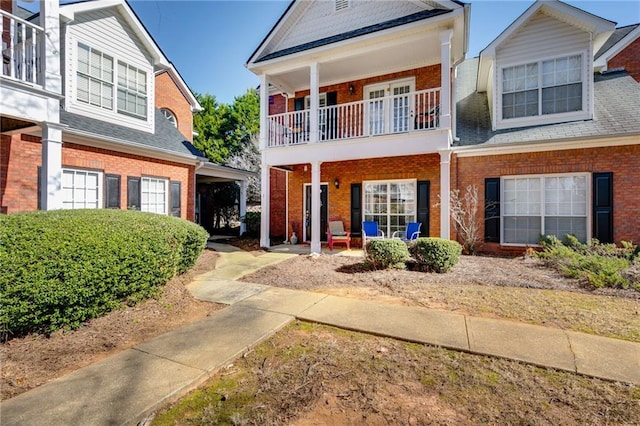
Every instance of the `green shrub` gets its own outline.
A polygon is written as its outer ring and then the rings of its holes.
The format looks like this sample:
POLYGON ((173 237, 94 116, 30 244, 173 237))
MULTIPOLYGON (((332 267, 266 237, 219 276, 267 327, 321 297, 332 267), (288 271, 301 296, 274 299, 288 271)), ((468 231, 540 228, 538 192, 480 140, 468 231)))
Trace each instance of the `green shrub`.
POLYGON ((635 281, 633 261, 636 255, 638 248, 631 243, 623 242, 619 248, 614 244, 603 244, 594 239, 588 244, 580 243, 573 235, 568 235, 563 243, 553 236, 546 236, 541 239, 543 250, 535 255, 547 265, 560 271, 566 276, 583 280, 593 287, 634 288, 640 287, 635 281))
POLYGON ((412 256, 421 267, 422 269, 439 273, 446 272, 456 265, 462 252, 462 247, 459 243, 455 241, 436 238, 419 238, 410 244, 410 251, 412 256))
POLYGON ((403 241, 394 239, 375 239, 368 242, 366 246, 366 258, 365 262, 373 269, 387 269, 391 268, 402 269, 406 267, 405 263, 409 258, 409 253, 406 245, 403 241))
POLYGON ((134 211, 106 210, 58 210, 60 211, 37 212, 0 216, 0 323, 3 333, 18 335, 34 332, 49 333, 61 328, 76 328, 88 319, 103 315, 124 302, 131 303, 156 295, 162 285, 176 274, 183 272, 193 265, 205 246, 208 234, 197 225, 178 218, 134 211))
POLYGON ((247 212, 245 216, 241 220, 245 223, 246 229, 246 235, 253 237, 260 237, 261 216, 261 212, 247 212))

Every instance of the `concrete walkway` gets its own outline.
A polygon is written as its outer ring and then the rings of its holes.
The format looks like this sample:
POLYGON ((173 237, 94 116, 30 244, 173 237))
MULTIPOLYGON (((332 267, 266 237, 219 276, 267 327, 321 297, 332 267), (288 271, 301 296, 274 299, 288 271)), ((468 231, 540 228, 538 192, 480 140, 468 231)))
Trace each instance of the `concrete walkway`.
POLYGON ((251 347, 270 336, 296 318, 408 341, 431 344, 472 353, 492 355, 602 378, 640 385, 640 344, 568 331, 507 321, 475 317, 415 307, 409 307, 272 287, 236 281, 239 277, 265 266, 283 261, 296 255, 274 251, 257 257, 230 246, 208 243, 222 255, 213 271, 200 276, 187 287, 199 299, 231 305, 205 319, 173 331, 39 387, 0 404, 0 424, 5 425, 125 425, 141 423, 156 410, 198 386, 215 372, 251 347))

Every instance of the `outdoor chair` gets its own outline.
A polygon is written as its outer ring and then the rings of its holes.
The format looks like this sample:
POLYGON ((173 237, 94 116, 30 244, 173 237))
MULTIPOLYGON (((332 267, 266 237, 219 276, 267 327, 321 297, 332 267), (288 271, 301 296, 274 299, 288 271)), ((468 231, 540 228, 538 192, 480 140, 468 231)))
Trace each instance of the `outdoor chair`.
POLYGON ((421 227, 421 223, 417 222, 409 222, 406 227, 406 230, 402 231, 395 231, 391 238, 400 239, 405 242, 413 241, 419 237, 421 227))
POLYGON ((378 223, 373 221, 363 221, 362 226, 362 246, 366 251, 366 246, 367 240, 376 239, 384 239, 385 235, 383 231, 378 227, 378 223))
POLYGON ((343 222, 340 220, 330 220, 328 223, 328 229, 327 233, 329 250, 333 250, 333 245, 337 243, 346 245, 347 250, 350 250, 350 232, 345 232, 343 222))

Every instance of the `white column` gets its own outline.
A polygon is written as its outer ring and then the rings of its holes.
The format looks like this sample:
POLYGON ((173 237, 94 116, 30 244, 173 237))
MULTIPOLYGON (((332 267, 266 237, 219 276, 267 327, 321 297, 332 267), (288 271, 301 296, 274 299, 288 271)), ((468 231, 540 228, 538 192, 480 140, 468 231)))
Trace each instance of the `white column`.
POLYGON ((58 123, 41 123, 42 131, 42 153, 41 180, 40 185, 41 191, 40 198, 42 210, 53 210, 62 209, 62 127, 58 123))
POLYGON ((451 129, 451 41, 453 30, 448 28, 440 33, 441 43, 441 82, 440 105, 440 117, 439 121, 441 128, 451 129))
POLYGON ((450 190, 451 192, 450 183, 450 170, 451 150, 444 150, 439 152, 440 156, 440 204, 441 210, 440 215, 441 217, 440 238, 446 239, 450 239, 450 190))
POLYGON ((260 77, 260 124, 259 145, 261 150, 267 149, 268 144, 268 126, 269 104, 269 80, 267 74, 262 74, 260 77))
MULTIPOLYGON (((244 218, 246 215, 247 190, 247 181, 243 179, 240 183, 240 198, 239 213, 241 218, 244 218)), ((246 224, 243 219, 240 224, 240 231, 239 233, 241 237, 246 231, 246 224)))
POLYGON ((270 231, 269 227, 270 219, 270 167, 266 164, 263 153, 261 169, 261 228, 260 243, 261 247, 270 247, 270 242, 269 235, 270 231))
MULTIPOLYGON (((43 85, 46 90, 57 93, 62 93, 62 86, 60 68, 60 32, 59 23, 60 19, 59 12, 59 1, 52 1, 40 0, 40 24, 44 29, 44 33, 41 40, 41 46, 40 57, 43 58, 45 65, 43 71, 43 85)), ((55 103, 60 103, 56 99, 55 103)))
POLYGON ((311 173, 311 194, 312 198, 311 221, 311 245, 310 249, 311 253, 321 253, 321 243, 320 239, 322 230, 320 229, 321 225, 321 192, 320 178, 321 174, 320 172, 321 162, 316 161, 311 163, 312 168, 311 173))
POLYGON ((309 111, 310 117, 309 121, 310 125, 310 137, 309 142, 314 143, 318 141, 319 116, 318 112, 319 106, 319 63, 313 63, 310 67, 310 109, 309 111))

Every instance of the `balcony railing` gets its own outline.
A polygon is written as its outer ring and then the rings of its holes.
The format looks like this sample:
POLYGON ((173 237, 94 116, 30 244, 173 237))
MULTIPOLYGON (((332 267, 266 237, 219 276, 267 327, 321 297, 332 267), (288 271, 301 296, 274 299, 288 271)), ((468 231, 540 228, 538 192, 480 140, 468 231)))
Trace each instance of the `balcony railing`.
MULTIPOLYGON (((430 130, 439 128, 440 105, 440 88, 432 89, 330 106, 326 106, 318 108, 318 121, 317 138, 319 142, 343 140, 357 138, 430 130)), ((274 147, 303 144, 310 142, 310 109, 268 116, 267 147, 274 147)))
POLYGON ((42 45, 45 39, 45 34, 43 28, 21 19, 4 11, 0 10, 0 32, 2 36, 2 69, 1 73, 2 77, 6 77, 33 84, 42 85, 41 59, 42 45))

